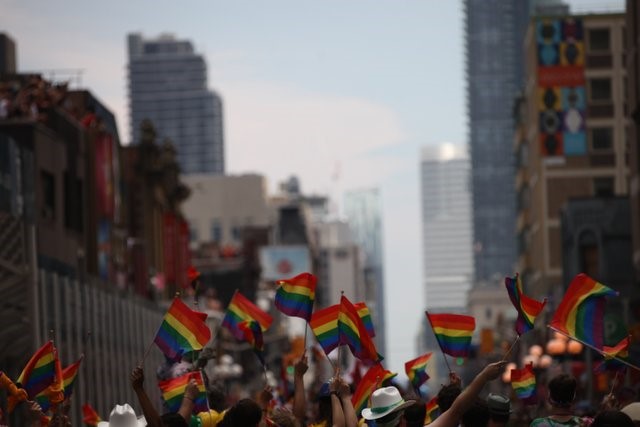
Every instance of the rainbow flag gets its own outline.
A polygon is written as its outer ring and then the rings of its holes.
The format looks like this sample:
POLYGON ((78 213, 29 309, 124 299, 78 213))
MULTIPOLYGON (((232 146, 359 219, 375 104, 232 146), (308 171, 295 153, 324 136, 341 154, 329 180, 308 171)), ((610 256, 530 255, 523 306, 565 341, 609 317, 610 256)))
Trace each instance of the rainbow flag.
POLYGON ((198 312, 191 309, 182 302, 179 298, 175 298, 168 310, 158 331, 154 341, 166 356, 168 358, 175 361, 180 359, 185 354, 194 351, 200 350, 208 343, 211 338, 211 332, 205 321, 208 316, 204 313, 198 312))
POLYGON ((439 416, 441 412, 437 400, 437 396, 432 398, 429 402, 426 403, 426 410, 424 424, 427 425, 433 422, 439 416))
POLYGON ((239 324, 243 321, 248 320, 254 320, 258 322, 263 332, 269 328, 273 320, 269 314, 263 311, 245 297, 237 290, 233 296, 229 304, 224 318, 221 325, 227 327, 237 340, 244 340, 244 332, 239 328, 239 324))
POLYGON ((361 412, 367 405, 370 395, 386 381, 396 376, 397 374, 384 369, 380 363, 376 363, 370 367, 363 377, 358 383, 351 400, 357 415, 361 413, 361 412))
POLYGON ((546 298, 541 302, 529 297, 523 293, 522 284, 518 273, 517 272, 514 278, 505 277, 505 285, 510 299, 518 313, 515 328, 518 335, 521 335, 533 329, 535 319, 543 309, 547 301, 546 298))
POLYGON ((30 399, 34 399, 38 395, 47 389, 50 385, 54 383, 56 374, 56 356, 53 341, 49 341, 38 349, 28 362, 16 382, 20 384, 22 388, 26 391, 30 399))
POLYGON ((341 296, 340 311, 338 317, 338 329, 339 343, 348 345, 355 357, 361 360, 369 360, 375 362, 381 361, 383 357, 377 353, 374 342, 368 333, 360 317, 356 308, 346 297, 341 296))
POLYGON ((536 403, 536 379, 533 370, 533 364, 531 363, 520 369, 511 369, 511 384, 517 397, 522 400, 526 404, 531 404, 536 403))
POLYGON ((425 312, 441 349, 443 353, 448 354, 454 357, 466 357, 470 346, 471 340, 475 327, 475 320, 472 316, 453 314, 431 314, 425 312))
POLYGON ((598 349, 603 349, 603 332, 605 296, 614 296, 619 295, 616 291, 607 287, 582 273, 573 279, 554 315, 549 326, 577 340, 588 344, 598 349))
POLYGON ((63 402, 65 397, 64 394, 64 383, 61 365, 56 348, 54 346, 54 371, 55 373, 53 382, 45 389, 36 395, 33 398, 40 406, 43 413, 46 413, 50 408, 63 402))
MULTIPOLYGON (((312 315, 309 323, 319 343, 327 355, 339 346, 338 320, 340 309, 340 305, 336 304, 320 310, 316 310, 312 315)), ((359 302, 354 304, 358 313, 370 337, 375 337, 371 316, 368 308, 364 302, 359 302)))
POLYGON ((276 282, 280 285, 276 292, 275 299, 275 305, 277 309, 288 316, 299 317, 309 321, 312 315, 317 279, 313 274, 307 273, 302 273, 290 279, 282 280, 276 282))
POLYGON ((97 425, 102 419, 91 405, 87 403, 82 405, 83 419, 84 424, 90 427, 96 427, 97 425))
POLYGON ((79 360, 62 370, 62 374, 64 393, 64 397, 65 399, 69 398, 72 393, 75 383, 77 376, 78 371, 84 356, 81 356, 79 360))
POLYGON ((411 383, 416 390, 429 379, 429 375, 428 375, 426 370, 427 366, 427 362, 431 359, 432 353, 430 352, 409 361, 405 363, 405 371, 411 383))
POLYGON ((195 379, 199 392, 194 401, 193 413, 208 412, 209 410, 205 386, 201 371, 195 371, 169 380, 159 381, 158 385, 162 393, 162 397, 170 412, 177 412, 181 405, 187 385, 191 379, 195 379))
POLYGON ((243 333, 245 341, 246 341, 253 347, 254 351, 260 360, 263 365, 265 363, 263 354, 264 346, 262 330, 260 326, 257 321, 253 320, 246 320, 239 323, 238 327, 243 333))
POLYGON ((630 337, 628 336, 612 347, 604 345, 602 350, 603 352, 604 360, 600 361, 595 364, 594 369, 597 372, 611 371, 614 372, 627 370, 627 365, 620 360, 628 361, 629 355, 628 348, 630 344, 630 337))

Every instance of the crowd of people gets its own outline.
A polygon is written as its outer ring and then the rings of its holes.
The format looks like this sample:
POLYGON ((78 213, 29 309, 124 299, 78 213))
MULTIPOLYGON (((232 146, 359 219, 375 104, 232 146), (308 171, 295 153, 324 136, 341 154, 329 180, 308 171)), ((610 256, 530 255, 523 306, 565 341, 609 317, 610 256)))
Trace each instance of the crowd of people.
MULTIPOLYGON (((598 411, 590 416, 578 415, 575 408, 577 388, 577 381, 573 376, 562 373, 552 378, 546 386, 546 417, 525 420, 515 417, 510 397, 492 393, 485 398, 479 397, 485 385, 502 374, 506 362, 500 361, 488 364, 465 388, 458 374, 450 373, 448 384, 442 386, 436 397, 440 413, 435 419, 427 413, 426 401, 412 390, 405 390, 388 379, 369 396, 367 407, 357 412, 352 402, 352 394, 356 384, 349 384, 337 373, 325 382, 313 393, 305 386, 304 376, 308 369, 307 356, 303 355, 294 366, 293 390, 288 400, 267 386, 252 399, 244 398, 232 403, 215 381, 206 380, 209 411, 194 413, 194 402, 200 392, 195 381, 191 380, 184 389, 179 410, 172 412, 156 408, 145 390, 145 374, 142 367, 136 367, 130 375, 130 383, 139 402, 121 402, 115 406, 105 420, 92 425, 99 427, 214 427, 260 427, 264 426, 293 427, 353 427, 364 426, 389 427, 415 427, 427 425, 434 427, 484 427, 507 426, 553 427, 572 426, 611 427, 627 427, 640 426, 640 403, 637 395, 628 395, 629 388, 622 388, 626 394, 618 396, 612 392, 604 398, 598 411), (142 408, 137 415, 132 406, 142 408)), ((11 396, 18 396, 18 407, 26 415, 28 427, 45 426, 67 427, 80 425, 79 420, 70 420, 68 400, 50 417, 44 417, 37 402, 28 400, 20 386, 7 381, 1 385, 11 396)))
POLYGON ((33 120, 46 121, 48 111, 55 106, 63 106, 68 90, 68 83, 55 84, 46 80, 39 75, 20 75, 0 81, 0 119, 24 118, 33 120))

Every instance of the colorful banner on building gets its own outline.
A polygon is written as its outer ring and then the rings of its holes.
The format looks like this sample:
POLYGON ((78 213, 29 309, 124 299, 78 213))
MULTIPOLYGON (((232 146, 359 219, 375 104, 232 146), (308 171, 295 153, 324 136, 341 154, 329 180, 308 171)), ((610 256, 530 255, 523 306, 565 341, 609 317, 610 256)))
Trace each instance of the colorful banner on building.
POLYGON ((582 19, 567 18, 565 19, 539 19, 536 23, 536 35, 538 66, 537 71, 538 87, 539 139, 542 155, 547 156, 578 156, 587 154, 587 145, 585 125, 586 110, 584 60, 584 33, 582 19))
POLYGON ((114 210, 114 187, 113 164, 113 149, 114 141, 112 136, 107 133, 103 133, 95 139, 95 169, 96 191, 96 197, 98 212, 98 216, 105 218, 113 218, 114 210))
POLYGON ((307 246, 299 245, 292 245, 288 246, 265 246, 260 249, 260 261, 262 269, 262 278, 265 280, 279 280, 289 278, 305 272, 311 271, 310 253, 307 246))

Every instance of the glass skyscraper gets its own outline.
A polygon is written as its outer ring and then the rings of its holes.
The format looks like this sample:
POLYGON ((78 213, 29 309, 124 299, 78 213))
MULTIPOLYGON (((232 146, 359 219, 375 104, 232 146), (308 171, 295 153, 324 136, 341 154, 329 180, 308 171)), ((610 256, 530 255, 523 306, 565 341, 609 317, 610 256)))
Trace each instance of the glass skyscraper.
POLYGON ((471 178, 473 209, 473 240, 475 275, 476 281, 485 281, 512 274, 517 255, 515 226, 516 222, 515 165, 513 150, 514 121, 512 112, 515 98, 523 84, 524 53, 522 47, 529 17, 529 0, 465 0, 466 63, 467 97, 469 124, 469 140, 471 159, 471 178))
POLYGON ((223 132, 222 103, 218 95, 207 88, 207 67, 203 57, 195 53, 191 42, 177 39, 170 35, 163 35, 154 39, 145 39, 139 34, 129 34, 128 39, 128 68, 131 141, 134 145, 139 142, 141 122, 145 119, 150 119, 156 130, 159 142, 170 139, 176 149, 182 173, 189 174, 200 173, 223 174, 225 169, 223 132))
POLYGON ((469 161, 464 148, 451 144, 444 144, 438 147, 423 148, 421 164, 421 191, 423 240, 423 282, 426 295, 426 309, 435 312, 467 312, 467 294, 472 282, 473 274, 471 215, 471 199, 469 191, 469 161))

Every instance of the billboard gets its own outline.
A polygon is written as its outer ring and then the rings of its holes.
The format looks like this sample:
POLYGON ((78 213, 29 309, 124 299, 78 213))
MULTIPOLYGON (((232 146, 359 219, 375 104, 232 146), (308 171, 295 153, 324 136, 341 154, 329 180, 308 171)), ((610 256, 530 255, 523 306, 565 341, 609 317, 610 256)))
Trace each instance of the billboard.
POLYGON ((311 260, 309 248, 303 245, 289 245, 287 246, 265 246, 260 249, 260 262, 262 270, 262 279, 272 281, 289 278, 302 273, 311 271, 311 260))
POLYGON ((537 68, 537 88, 539 119, 539 140, 541 151, 544 156, 578 156, 587 154, 587 145, 585 125, 586 110, 584 60, 584 33, 582 20, 574 18, 562 19, 537 19, 536 24, 537 68))

